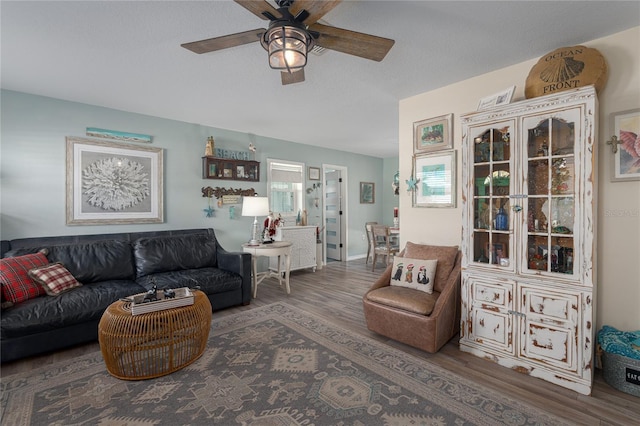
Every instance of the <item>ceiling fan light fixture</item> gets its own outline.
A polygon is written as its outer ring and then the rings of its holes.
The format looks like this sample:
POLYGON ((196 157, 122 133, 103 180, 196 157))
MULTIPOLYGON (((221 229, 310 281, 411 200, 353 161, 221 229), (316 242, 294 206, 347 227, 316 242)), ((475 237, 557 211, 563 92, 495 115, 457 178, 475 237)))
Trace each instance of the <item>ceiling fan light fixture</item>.
POLYGON ((263 47, 268 51, 269 57, 269 64, 271 68, 292 73, 305 67, 307 60, 307 53, 313 46, 313 39, 305 29, 290 25, 272 25, 264 35, 262 41, 263 47))

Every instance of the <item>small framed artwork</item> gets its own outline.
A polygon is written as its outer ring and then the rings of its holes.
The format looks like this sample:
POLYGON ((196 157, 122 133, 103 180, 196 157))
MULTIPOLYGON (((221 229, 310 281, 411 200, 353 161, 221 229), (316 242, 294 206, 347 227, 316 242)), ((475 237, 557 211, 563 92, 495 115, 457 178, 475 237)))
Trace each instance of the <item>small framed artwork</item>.
POLYGON ((612 147, 612 181, 629 181, 640 180, 640 109, 636 109, 620 112, 612 113, 610 117, 610 129, 613 133, 613 137, 606 143, 612 147))
POLYGON ((66 224, 71 225, 99 225, 116 224, 163 223, 163 150, 158 148, 73 137, 66 137, 66 144, 66 224))
POLYGON ((449 151, 436 154, 414 156, 414 167, 415 179, 417 183, 413 192, 413 207, 439 207, 452 208, 456 207, 456 150, 449 151))
POLYGON ((86 135, 88 136, 121 141, 126 142, 141 142, 152 143, 152 136, 143 134, 134 133, 110 130, 98 128, 90 127, 86 127, 86 135))
POLYGON ((236 168, 236 177, 239 179, 243 179, 246 177, 245 174, 245 170, 244 166, 240 165, 239 164, 236 168))
POLYGON ((449 149, 453 148, 453 113, 420 121, 414 123, 414 153, 432 152, 449 149))
POLYGON ((509 104, 511 101, 515 90, 515 86, 512 86, 504 90, 480 100, 477 109, 478 111, 501 105, 509 104))
POLYGON ((226 178, 233 178, 233 169, 234 165, 231 163, 225 163, 223 167, 223 177, 226 178))
POLYGON ((308 167, 308 179, 311 180, 320 180, 320 168, 314 167, 308 167))
POLYGON ((360 204, 371 204, 375 203, 375 183, 369 182, 360 182, 360 204))

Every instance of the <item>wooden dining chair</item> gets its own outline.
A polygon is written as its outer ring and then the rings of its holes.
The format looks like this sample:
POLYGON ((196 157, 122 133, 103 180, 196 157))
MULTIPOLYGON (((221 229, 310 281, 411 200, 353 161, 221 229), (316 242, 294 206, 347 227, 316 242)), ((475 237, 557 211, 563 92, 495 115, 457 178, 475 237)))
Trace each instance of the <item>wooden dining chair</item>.
POLYGON ((365 224, 365 228, 367 239, 368 246, 367 249, 367 255, 365 264, 368 264, 369 259, 373 257, 374 247, 375 247, 374 240, 372 232, 372 227, 373 225, 377 225, 378 223, 374 221, 370 222, 366 222, 365 224))
POLYGON ((378 256, 385 256, 385 266, 389 264, 394 255, 398 254, 399 247, 392 244, 390 231, 388 226, 382 225, 372 225, 372 234, 375 245, 373 252, 372 272, 374 271, 378 260, 378 256))

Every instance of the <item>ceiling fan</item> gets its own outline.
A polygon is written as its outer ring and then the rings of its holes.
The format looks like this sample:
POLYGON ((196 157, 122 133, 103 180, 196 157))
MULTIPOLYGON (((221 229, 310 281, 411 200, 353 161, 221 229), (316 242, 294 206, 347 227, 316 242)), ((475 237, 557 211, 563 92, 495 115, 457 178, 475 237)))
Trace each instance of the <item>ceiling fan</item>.
POLYGON ((316 46, 376 61, 381 61, 394 44, 394 40, 317 23, 320 19, 343 0, 274 0, 278 7, 277 9, 265 0, 233 0, 237 3, 261 19, 271 21, 267 29, 260 28, 219 37, 181 44, 185 48, 199 54, 211 52, 259 41, 269 53, 269 64, 271 68, 281 70, 282 85, 304 81, 304 67, 307 61, 307 53, 316 46))

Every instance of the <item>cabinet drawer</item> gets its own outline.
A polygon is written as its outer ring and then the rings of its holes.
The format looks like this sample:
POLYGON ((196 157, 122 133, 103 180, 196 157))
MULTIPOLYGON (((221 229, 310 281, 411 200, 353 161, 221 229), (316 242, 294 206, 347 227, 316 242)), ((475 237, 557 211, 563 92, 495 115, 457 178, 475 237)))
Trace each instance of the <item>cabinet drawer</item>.
POLYGON ((510 283, 498 284, 494 282, 486 282, 475 277, 474 279, 470 280, 471 288, 471 297, 475 304, 480 304, 486 307, 493 306, 505 309, 510 309, 512 304, 513 285, 510 283))
POLYGON ((568 321, 575 324, 578 317, 578 308, 580 304, 580 295, 575 293, 565 293, 551 292, 547 290, 529 287, 524 284, 521 288, 522 312, 527 315, 538 315, 542 318, 564 322, 568 321))

